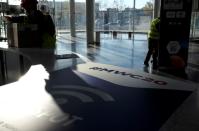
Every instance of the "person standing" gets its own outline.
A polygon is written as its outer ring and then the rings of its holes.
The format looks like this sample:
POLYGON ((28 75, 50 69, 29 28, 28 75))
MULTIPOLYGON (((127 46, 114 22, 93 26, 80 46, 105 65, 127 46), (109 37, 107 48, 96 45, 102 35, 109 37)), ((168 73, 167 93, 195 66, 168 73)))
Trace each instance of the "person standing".
POLYGON ((160 19, 159 17, 154 19, 153 19, 150 26, 150 31, 148 33, 148 51, 146 57, 144 61, 144 65, 148 67, 149 65, 149 61, 152 55, 153 61, 153 69, 157 69, 157 61, 158 51, 158 47, 160 36, 160 19))
POLYGON ((16 16, 8 17, 10 16, 5 16, 6 21, 13 23, 20 23, 33 24, 37 25, 38 41, 33 47, 42 48, 55 48, 55 39, 56 41, 55 32, 55 26, 50 15, 46 15, 44 14, 39 10, 37 10, 37 6, 38 2, 37 0, 21 0, 21 6, 24 10, 25 9, 26 16, 16 16))

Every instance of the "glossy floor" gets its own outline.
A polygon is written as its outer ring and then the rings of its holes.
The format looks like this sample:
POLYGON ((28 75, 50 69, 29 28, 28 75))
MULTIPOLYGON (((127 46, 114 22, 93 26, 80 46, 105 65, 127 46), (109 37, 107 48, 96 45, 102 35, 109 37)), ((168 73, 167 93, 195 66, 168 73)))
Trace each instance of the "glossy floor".
MULTIPOLYGON (((101 45, 87 48, 86 40, 84 34, 77 34, 77 38, 70 38, 66 33, 58 36, 56 52, 57 55, 54 55, 54 50, 44 49, 13 49, 19 51, 30 58, 32 65, 26 74, 17 82, 5 85, 0 88, 0 102, 1 106, 0 115, 0 130, 4 131, 6 128, 14 130, 27 131, 59 131, 63 131, 67 130, 76 131, 102 131, 100 130, 140 131, 198 131, 199 113, 199 90, 196 88, 199 87, 198 59, 198 44, 190 43, 189 58, 187 70, 188 78, 186 79, 151 69, 151 64, 147 69, 143 64, 144 59, 147 51, 147 40, 146 35, 135 34, 134 39, 129 40, 126 34, 118 35, 117 39, 113 39, 110 34, 101 34, 101 45), (71 51, 76 52, 85 59, 89 59, 94 62, 86 62, 80 58, 76 58, 75 55, 71 55, 71 51), (66 58, 71 56, 75 57, 74 59, 62 59, 62 55, 66 58), (71 124, 73 128, 65 127, 71 124), (21 120, 23 124, 15 122, 21 120), (159 76, 164 74, 167 78, 159 76), (76 99, 70 99, 72 95, 76 99)), ((16 66, 17 64, 10 64, 16 66)))
MULTIPOLYGON (((79 53, 84 56, 90 59, 91 61, 101 63, 119 66, 131 69, 138 70, 159 75, 162 75, 171 78, 179 79, 185 81, 190 82, 194 82, 196 85, 196 87, 199 87, 199 44, 190 42, 189 46, 188 65, 186 70, 187 78, 177 77, 167 73, 159 72, 161 71, 152 70, 151 65, 147 68, 143 65, 143 63, 147 50, 147 39, 146 35, 142 35, 138 34, 134 36, 134 40, 129 40, 125 34, 119 35, 117 39, 113 39, 110 34, 102 34, 101 42, 100 46, 87 48, 85 36, 86 35, 78 34, 76 38, 71 38, 66 34, 62 34, 58 36, 57 49, 57 53, 64 53, 64 50, 70 50, 79 53)), ((169 119, 164 123, 160 129, 160 131, 198 131, 199 129, 198 122, 199 124, 199 105, 198 107, 199 100, 198 98, 199 94, 199 90, 196 90, 184 101, 182 105, 178 107, 176 111, 174 111, 169 119)), ((166 99, 167 103, 172 103, 175 98, 170 100, 166 99)), ((170 94, 168 94, 167 97, 170 98, 170 94)), ((165 106, 166 109, 171 106, 165 106)), ((174 97, 178 98, 177 96, 174 97)))
MULTIPOLYGON (((152 70, 151 65, 148 68, 143 65, 143 62, 145 58, 147 51, 147 36, 144 34, 136 34, 134 35, 134 39, 128 39, 127 34, 122 34, 118 35, 116 39, 112 39, 111 34, 101 34, 101 40, 100 46, 95 46, 87 48, 86 40, 85 38, 85 34, 77 34, 77 38, 70 38, 69 34, 62 34, 58 36, 57 47, 57 52, 62 53, 64 54, 65 50, 68 50, 79 53, 94 62, 102 63, 107 64, 114 65, 127 68, 141 70, 149 73, 153 73, 161 75, 165 75, 169 77, 173 77, 177 78, 174 76, 167 73, 154 70, 152 70)), ((186 70, 187 76, 186 80, 190 80, 194 82, 199 82, 199 44, 193 43, 190 42, 188 65, 186 70)), ((180 79, 183 77, 176 77, 180 79)))

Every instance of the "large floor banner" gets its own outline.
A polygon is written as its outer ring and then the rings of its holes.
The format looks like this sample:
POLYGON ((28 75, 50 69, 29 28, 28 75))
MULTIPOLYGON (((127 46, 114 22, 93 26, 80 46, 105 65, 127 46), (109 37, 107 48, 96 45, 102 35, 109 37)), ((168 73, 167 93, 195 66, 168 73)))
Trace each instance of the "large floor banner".
POLYGON ((192 4, 192 0, 162 0, 161 3, 161 12, 160 17, 161 15, 160 32, 160 36, 159 55, 159 59, 158 59, 160 70, 162 66, 163 67, 175 69, 182 69, 186 68, 188 55, 189 41, 190 28, 191 18, 192 4))
POLYGON ((35 65, 31 66, 27 73, 16 82, 0 87, 0 131, 158 131, 176 110, 181 107, 181 104, 189 98, 197 87, 197 85, 189 82, 181 81, 143 72, 141 71, 123 68, 110 65, 89 62, 71 67, 53 71, 48 73, 42 65, 35 65))

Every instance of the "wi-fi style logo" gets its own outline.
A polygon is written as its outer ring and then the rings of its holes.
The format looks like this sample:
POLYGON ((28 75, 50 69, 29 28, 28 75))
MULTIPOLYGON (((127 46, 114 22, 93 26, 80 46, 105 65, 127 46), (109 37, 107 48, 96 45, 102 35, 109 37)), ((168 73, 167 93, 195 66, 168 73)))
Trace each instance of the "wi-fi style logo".
POLYGON ((53 86, 53 90, 49 92, 55 97, 56 97, 56 101, 60 104, 65 104, 69 102, 68 96, 69 97, 73 97, 84 103, 90 103, 95 102, 95 98, 93 96, 99 97, 99 98, 105 102, 114 102, 115 100, 111 95, 106 92, 102 91, 98 89, 89 87, 74 85, 55 85, 57 86, 53 86), (88 94, 92 94, 92 96, 90 95, 88 94))

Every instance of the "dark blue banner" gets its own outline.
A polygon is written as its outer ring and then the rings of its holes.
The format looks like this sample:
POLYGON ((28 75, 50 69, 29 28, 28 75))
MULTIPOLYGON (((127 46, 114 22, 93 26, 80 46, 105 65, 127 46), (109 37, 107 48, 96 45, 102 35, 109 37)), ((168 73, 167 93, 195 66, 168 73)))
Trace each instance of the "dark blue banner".
MULTIPOLYGON (((138 71, 133 74, 131 70, 127 70, 117 67, 113 67, 109 65, 91 64, 93 65, 83 64, 76 67, 77 69, 68 68, 51 72, 49 75, 49 80, 46 80, 46 86, 44 81, 39 82, 39 75, 35 76, 33 80, 30 74, 26 77, 30 79, 25 79, 6 87, 1 87, 0 94, 0 103, 1 107, 0 114, 0 130, 3 131, 158 131, 161 127, 175 111, 192 92, 191 90, 178 90, 174 88, 162 88, 168 85, 173 86, 181 81, 172 82, 172 80, 167 79, 157 76, 146 76, 146 74, 135 75, 138 71), (130 76, 130 81, 134 81, 129 87, 119 84, 114 84, 111 80, 116 77, 128 80, 130 76), (111 77, 105 80, 100 78, 95 77, 95 75, 104 77, 102 73, 110 73, 111 77), (156 79, 169 82, 164 85, 155 83, 149 84, 156 79), (149 81, 145 85, 143 79, 146 77, 150 77, 149 81), (151 85, 161 87, 159 88, 152 88, 151 85), (34 81, 33 83, 29 82, 27 84, 27 80, 34 81), (86 67, 89 70, 85 73, 81 72, 87 70, 86 67)), ((38 71, 41 76, 43 71, 38 71)), ((193 86, 190 84, 188 88, 193 86)))

